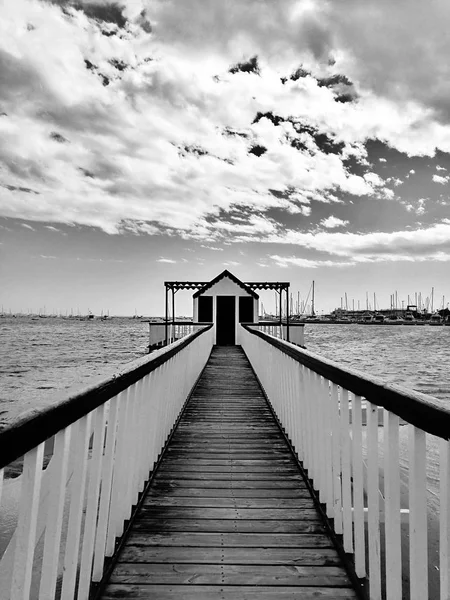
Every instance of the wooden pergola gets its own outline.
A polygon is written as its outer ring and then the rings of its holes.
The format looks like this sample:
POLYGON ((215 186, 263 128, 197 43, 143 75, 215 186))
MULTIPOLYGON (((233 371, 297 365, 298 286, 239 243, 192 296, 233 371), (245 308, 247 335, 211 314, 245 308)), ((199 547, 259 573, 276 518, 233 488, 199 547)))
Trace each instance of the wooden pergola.
MULTIPOLYGON (((164 281, 165 289, 165 314, 166 336, 167 339, 167 330, 169 319, 169 293, 172 292, 172 324, 175 325, 175 294, 181 290, 200 290, 210 284, 210 282, 200 281, 164 281)), ((254 291, 259 290, 273 290, 279 294, 279 325, 282 325, 282 296, 283 290, 286 294, 286 314, 287 340, 289 340, 289 292, 290 282, 279 282, 257 281, 255 282, 242 282, 249 288, 254 291)))

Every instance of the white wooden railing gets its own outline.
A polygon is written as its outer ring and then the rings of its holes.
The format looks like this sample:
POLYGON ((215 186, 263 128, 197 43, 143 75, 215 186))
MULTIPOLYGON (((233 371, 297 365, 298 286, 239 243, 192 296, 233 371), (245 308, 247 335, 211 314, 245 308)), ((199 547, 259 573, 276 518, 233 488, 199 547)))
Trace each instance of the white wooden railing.
POLYGON ((167 325, 163 322, 153 322, 149 321, 149 351, 155 350, 158 346, 162 346, 166 344, 166 335, 167 337, 167 343, 170 344, 206 326, 206 323, 180 322, 168 322, 167 325))
POLYGON ((342 369, 337 364, 248 327, 240 327, 238 341, 243 347, 316 493, 345 552, 352 553, 356 574, 371 600, 403 600, 450 600, 450 411, 434 398, 395 386, 389 386, 381 380, 356 372, 342 369), (432 468, 434 446, 438 486, 434 498, 427 487, 427 470, 432 468))
POLYGON ((17 525, 0 560, 0 599, 5 600, 87 600, 92 582, 101 582, 106 558, 113 556, 117 543, 169 436, 191 390, 208 359, 212 346, 212 328, 208 326, 143 359, 138 359, 114 376, 58 402, 45 410, 25 415, 0 433, 0 516, 2 512, 2 483, 4 500, 18 497, 17 525), (15 479, 7 478, 16 462, 23 455, 23 472, 15 479))
POLYGON ((263 321, 251 327, 257 329, 279 339, 287 340, 289 335, 289 341, 299 346, 304 347, 304 324, 295 322, 289 324, 289 334, 287 325, 285 323, 281 324, 278 322, 271 322, 263 321))

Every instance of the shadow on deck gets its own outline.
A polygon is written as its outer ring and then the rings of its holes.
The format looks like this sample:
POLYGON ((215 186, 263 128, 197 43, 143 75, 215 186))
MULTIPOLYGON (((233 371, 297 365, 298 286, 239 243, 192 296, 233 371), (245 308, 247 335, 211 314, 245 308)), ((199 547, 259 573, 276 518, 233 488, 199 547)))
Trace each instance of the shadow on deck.
POLYGON ((207 365, 190 399, 141 508, 133 524, 102 596, 102 600, 135 599, 177 599, 245 600, 291 598, 306 600, 321 598, 357 598, 351 582, 318 512, 295 460, 275 420, 245 355, 240 347, 215 347, 207 365))

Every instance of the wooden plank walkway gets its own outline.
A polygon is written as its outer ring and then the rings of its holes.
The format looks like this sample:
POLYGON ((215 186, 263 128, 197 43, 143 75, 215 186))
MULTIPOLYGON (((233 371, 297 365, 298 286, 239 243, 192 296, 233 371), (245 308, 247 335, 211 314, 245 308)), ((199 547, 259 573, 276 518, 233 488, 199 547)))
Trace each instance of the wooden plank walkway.
POLYGON ((264 398, 246 357, 240 347, 215 347, 204 372, 188 404, 122 551, 103 595, 103 600, 121 599, 248 600, 357 598, 337 553, 328 537, 298 468, 264 398))

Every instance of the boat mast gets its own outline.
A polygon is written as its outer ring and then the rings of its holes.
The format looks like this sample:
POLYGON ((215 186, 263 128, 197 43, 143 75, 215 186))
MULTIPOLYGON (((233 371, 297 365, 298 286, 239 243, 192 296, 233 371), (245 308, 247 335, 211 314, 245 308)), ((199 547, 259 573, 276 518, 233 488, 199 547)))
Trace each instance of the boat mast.
POLYGON ((315 316, 314 308, 315 296, 315 283, 313 279, 312 286, 312 294, 311 311, 311 315, 314 316, 315 316))

